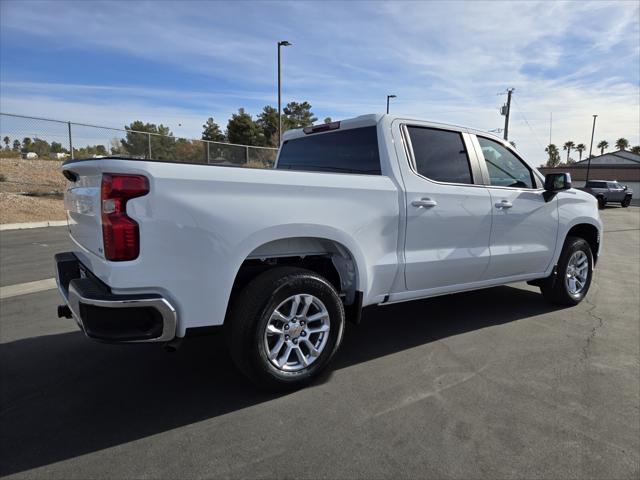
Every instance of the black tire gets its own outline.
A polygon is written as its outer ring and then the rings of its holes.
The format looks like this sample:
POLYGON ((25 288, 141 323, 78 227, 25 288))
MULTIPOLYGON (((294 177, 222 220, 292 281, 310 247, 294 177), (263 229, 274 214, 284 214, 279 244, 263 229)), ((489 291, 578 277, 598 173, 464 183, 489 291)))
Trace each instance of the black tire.
POLYGON ((588 292, 592 280, 593 270, 593 256, 588 242, 581 238, 569 236, 566 240, 556 268, 556 273, 545 279, 540 284, 540 288, 543 295, 549 302, 556 305, 573 306, 581 302, 588 292), (584 252, 588 260, 588 264, 587 277, 584 286, 578 293, 572 294, 568 289, 566 279, 569 260, 578 251, 584 252))
POLYGON ((607 202, 603 196, 598 196, 597 198, 598 204, 598 208, 602 210, 603 209, 605 208, 607 202))
POLYGON ((632 198, 631 196, 626 196, 622 202, 621 201, 621 205, 623 208, 627 208, 630 205, 632 198))
POLYGON ((237 367, 258 386, 271 390, 278 390, 299 388, 309 383, 325 369, 341 344, 345 321, 345 314, 342 302, 336 290, 326 279, 312 271, 291 267, 276 267, 257 276, 233 299, 228 318, 225 324, 225 333, 230 353, 237 367), (269 321, 275 309, 290 297, 298 294, 312 295, 323 303, 329 315, 329 325, 328 338, 321 352, 308 367, 295 371, 284 371, 271 363, 267 357, 264 334, 269 321))

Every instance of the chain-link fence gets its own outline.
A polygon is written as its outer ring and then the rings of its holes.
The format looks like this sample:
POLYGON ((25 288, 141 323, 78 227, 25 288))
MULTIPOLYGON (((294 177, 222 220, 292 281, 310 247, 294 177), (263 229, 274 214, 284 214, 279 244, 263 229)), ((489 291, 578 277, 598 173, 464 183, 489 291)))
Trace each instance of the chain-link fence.
POLYGON ((185 138, 146 132, 17 115, 13 114, 0 113, 0 137, 2 141, 0 157, 34 159, 64 159, 95 158, 112 155, 135 159, 147 159, 232 166, 240 166, 258 168, 271 168, 275 162, 277 149, 273 148, 250 146, 185 138))

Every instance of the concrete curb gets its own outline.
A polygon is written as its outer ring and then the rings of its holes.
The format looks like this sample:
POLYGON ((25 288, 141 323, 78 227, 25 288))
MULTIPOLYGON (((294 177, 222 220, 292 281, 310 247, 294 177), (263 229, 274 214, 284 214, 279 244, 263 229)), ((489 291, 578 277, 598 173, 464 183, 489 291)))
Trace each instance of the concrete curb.
POLYGON ((63 226, 67 226, 67 220, 57 220, 55 221, 46 221, 36 222, 18 223, 4 224, 0 224, 0 231, 13 230, 26 229, 48 227, 63 226))

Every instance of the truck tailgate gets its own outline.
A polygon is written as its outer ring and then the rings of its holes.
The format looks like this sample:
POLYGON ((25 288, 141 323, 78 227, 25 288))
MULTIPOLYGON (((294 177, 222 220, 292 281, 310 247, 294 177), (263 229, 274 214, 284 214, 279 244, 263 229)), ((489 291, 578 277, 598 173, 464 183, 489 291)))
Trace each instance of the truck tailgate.
POLYGON ((68 220, 70 235, 76 243, 98 256, 104 258, 103 251, 101 216, 101 184, 102 174, 96 162, 78 162, 63 168, 75 175, 76 181, 70 183, 64 195, 64 204, 68 220))

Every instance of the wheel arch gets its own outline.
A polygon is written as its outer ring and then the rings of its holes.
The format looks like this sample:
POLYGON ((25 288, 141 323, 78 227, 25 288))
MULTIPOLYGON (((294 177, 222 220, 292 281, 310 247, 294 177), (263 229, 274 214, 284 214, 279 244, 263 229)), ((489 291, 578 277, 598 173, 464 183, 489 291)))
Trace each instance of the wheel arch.
POLYGON ((601 239, 600 236, 600 230, 594 225, 590 223, 577 223, 570 228, 567 232, 564 239, 563 246, 569 236, 583 238, 589 245, 593 254, 594 266, 597 262, 601 239))
POLYGON ((355 242, 345 233, 330 227, 311 225, 306 225, 288 225, 270 228, 257 233, 244 241, 239 247, 242 253, 236 257, 240 259, 235 272, 232 294, 244 285, 256 274, 278 265, 291 265, 306 268, 327 277, 334 285, 338 291, 344 294, 344 301, 347 306, 362 301, 363 292, 368 284, 368 277, 365 258, 363 253, 355 242))

